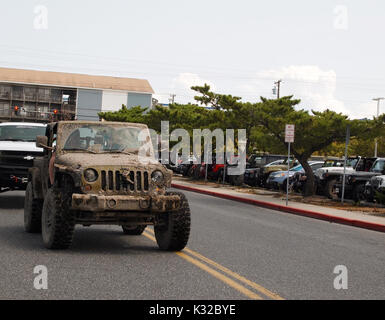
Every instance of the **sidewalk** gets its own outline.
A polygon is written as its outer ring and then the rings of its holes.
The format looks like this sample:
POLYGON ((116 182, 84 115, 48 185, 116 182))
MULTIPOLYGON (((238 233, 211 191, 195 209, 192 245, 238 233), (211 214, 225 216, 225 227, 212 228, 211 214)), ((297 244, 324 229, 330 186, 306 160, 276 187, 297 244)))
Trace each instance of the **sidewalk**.
POLYGON ((381 217, 368 215, 351 211, 337 209, 309 204, 289 201, 289 205, 287 207, 284 197, 277 198, 270 195, 265 195, 251 194, 235 191, 228 188, 202 185, 191 182, 180 180, 174 180, 172 187, 179 189, 195 192, 246 203, 258 206, 290 213, 342 224, 383 232, 385 232, 385 217, 381 217))

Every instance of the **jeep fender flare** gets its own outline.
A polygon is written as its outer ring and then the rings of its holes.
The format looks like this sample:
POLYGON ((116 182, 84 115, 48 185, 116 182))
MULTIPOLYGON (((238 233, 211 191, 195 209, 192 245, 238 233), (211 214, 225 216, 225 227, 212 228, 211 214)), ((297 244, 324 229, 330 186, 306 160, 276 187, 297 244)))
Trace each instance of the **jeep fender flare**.
POLYGON ((60 165, 56 165, 55 163, 54 168, 54 172, 55 180, 57 181, 60 175, 67 175, 71 177, 73 181, 74 185, 74 187, 80 187, 81 185, 81 171, 79 170, 74 171, 60 165))

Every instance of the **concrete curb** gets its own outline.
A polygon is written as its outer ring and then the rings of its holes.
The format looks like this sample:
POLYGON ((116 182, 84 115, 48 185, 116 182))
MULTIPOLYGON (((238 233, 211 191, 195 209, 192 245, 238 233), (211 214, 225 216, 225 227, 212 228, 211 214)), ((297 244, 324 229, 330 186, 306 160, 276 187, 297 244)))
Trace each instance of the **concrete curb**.
POLYGON ((313 218, 346 225, 372 230, 380 232, 385 232, 385 225, 359 220, 350 219, 326 214, 313 211, 290 207, 286 207, 286 206, 263 201, 246 198, 238 196, 224 194, 213 191, 208 191, 193 187, 175 184, 176 183, 172 183, 171 187, 179 189, 208 195, 231 200, 250 204, 270 209, 313 218))

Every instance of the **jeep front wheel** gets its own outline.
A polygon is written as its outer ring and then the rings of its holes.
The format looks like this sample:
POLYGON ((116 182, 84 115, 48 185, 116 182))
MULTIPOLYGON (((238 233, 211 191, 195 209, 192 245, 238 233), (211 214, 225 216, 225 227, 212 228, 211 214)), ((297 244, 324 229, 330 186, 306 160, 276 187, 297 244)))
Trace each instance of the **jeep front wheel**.
POLYGON ((336 185, 337 181, 336 179, 331 179, 327 181, 325 188, 325 194, 329 199, 333 199, 334 200, 338 199, 338 191, 335 185, 336 185))
POLYGON ((179 192, 169 192, 166 194, 172 195, 176 195, 180 196, 180 208, 176 210, 165 213, 160 213, 160 218, 158 223, 156 223, 154 227, 155 235, 158 245, 161 250, 175 251, 179 251, 183 249, 187 244, 189 238, 191 218, 190 217, 190 210, 189 205, 187 199, 183 193, 179 192))
POLYGON ((365 185, 363 184, 358 184, 358 185, 354 187, 353 192, 353 199, 355 202, 359 202, 364 201, 366 200, 365 191, 365 185))
POLYGON ((61 191, 54 188, 50 188, 47 193, 43 204, 42 221, 42 236, 44 245, 50 249, 67 249, 72 243, 75 225, 75 220, 73 212, 70 211, 71 198, 70 194, 61 191))
POLYGON ((26 232, 31 233, 41 233, 41 225, 42 209, 43 201, 39 199, 35 199, 33 196, 33 187, 31 181, 27 185, 25 196, 24 205, 24 227, 26 232))
POLYGON ((125 225, 123 227, 122 225, 123 232, 124 234, 129 235, 141 235, 144 231, 146 227, 146 225, 133 226, 125 225))

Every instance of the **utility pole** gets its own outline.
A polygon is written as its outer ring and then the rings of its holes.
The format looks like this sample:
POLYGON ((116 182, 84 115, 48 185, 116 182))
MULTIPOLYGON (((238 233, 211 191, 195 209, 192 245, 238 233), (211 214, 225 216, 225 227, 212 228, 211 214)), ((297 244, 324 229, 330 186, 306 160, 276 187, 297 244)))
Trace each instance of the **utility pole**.
POLYGON ((176 94, 170 94, 170 96, 169 100, 170 104, 174 104, 175 100, 176 94))
POLYGON ((277 99, 281 98, 280 97, 280 85, 282 81, 281 79, 273 83, 277 86, 277 99))
MULTIPOLYGON (((380 97, 378 98, 373 98, 373 101, 377 101, 377 118, 379 115, 380 101, 385 99, 384 97, 380 97)), ((376 137, 375 142, 375 146, 374 157, 377 157, 378 144, 377 139, 376 137)))

